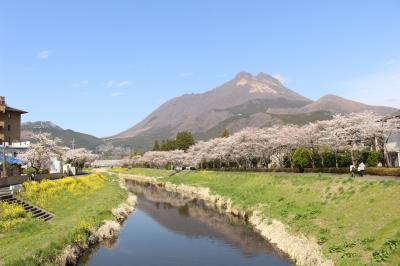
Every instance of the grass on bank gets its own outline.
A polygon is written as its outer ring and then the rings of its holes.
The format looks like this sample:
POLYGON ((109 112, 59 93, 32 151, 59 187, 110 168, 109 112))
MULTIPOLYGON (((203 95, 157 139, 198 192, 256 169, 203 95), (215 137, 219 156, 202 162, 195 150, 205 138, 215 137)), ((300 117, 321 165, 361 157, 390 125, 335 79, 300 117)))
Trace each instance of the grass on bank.
MULTIPOLYGON (((31 182, 23 184, 26 190, 18 196, 55 214, 55 218, 50 222, 46 222, 36 219, 25 213, 14 215, 19 222, 12 226, 0 228, 0 264, 11 265, 56 265, 55 259, 68 244, 84 242, 90 228, 100 226, 103 220, 112 219, 111 209, 117 206, 127 198, 127 192, 119 186, 118 178, 108 175, 92 174, 87 176, 76 178, 67 178, 51 181, 47 180, 40 182, 31 182)), ((0 222, 4 217, 4 212, 0 212, 0 222)))
MULTIPOLYGON (((320 175, 281 175, 277 173, 253 173, 201 171, 197 172, 185 172, 169 177, 166 172, 159 175, 166 176, 163 180, 178 184, 209 187, 212 192, 232 199, 237 205, 246 210, 250 210, 256 207, 261 209, 265 217, 277 219, 286 224, 291 232, 297 234, 302 233, 315 240, 321 245, 323 253, 329 258, 333 259, 337 265, 400 265, 400 182, 384 180, 379 181, 320 175)), ((149 171, 146 169, 135 169, 136 172, 149 171)))
POLYGON ((176 172, 173 170, 158 169, 148 168, 134 168, 130 169, 124 168, 114 168, 110 169, 110 172, 117 173, 123 173, 128 174, 141 175, 153 177, 167 177, 176 172))

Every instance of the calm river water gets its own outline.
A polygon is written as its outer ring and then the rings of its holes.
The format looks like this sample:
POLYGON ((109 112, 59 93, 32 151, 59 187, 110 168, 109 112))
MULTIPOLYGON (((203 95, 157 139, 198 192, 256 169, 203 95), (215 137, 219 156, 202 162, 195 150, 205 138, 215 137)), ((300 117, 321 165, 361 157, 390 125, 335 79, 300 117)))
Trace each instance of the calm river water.
POLYGON ((191 200, 163 191, 151 186, 145 187, 128 181, 128 188, 138 196, 138 205, 134 213, 125 222, 118 238, 114 243, 110 243, 108 247, 102 246, 95 248, 80 261, 80 265, 123 265, 164 266, 181 266, 196 265, 200 266, 227 265, 231 266, 248 265, 294 265, 286 256, 276 249, 246 225, 234 217, 219 213, 215 210, 205 206, 203 202, 196 200, 191 200))

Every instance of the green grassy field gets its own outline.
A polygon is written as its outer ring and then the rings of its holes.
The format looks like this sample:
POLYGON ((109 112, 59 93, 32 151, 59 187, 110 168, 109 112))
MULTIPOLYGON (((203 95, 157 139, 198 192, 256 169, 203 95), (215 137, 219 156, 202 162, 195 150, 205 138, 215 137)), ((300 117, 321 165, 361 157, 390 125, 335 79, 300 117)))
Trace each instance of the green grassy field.
MULTIPOLYGON (((384 180, 380 181, 374 180, 350 179, 352 178, 318 175, 286 175, 258 173, 198 171, 200 172, 185 172, 169 177, 167 172, 158 175, 165 176, 163 180, 178 184, 208 187, 215 193, 232 199, 235 204, 246 210, 250 210, 256 207, 260 208, 266 217, 278 219, 287 225, 290 231, 295 234, 302 233, 315 240, 321 245, 323 253, 329 258, 333 259, 337 265, 400 265, 400 182, 384 180)), ((137 169, 142 175, 144 170, 137 169)))
MULTIPOLYGON (((117 206, 127 199, 127 191, 121 188, 118 181, 114 176, 94 174, 93 175, 82 177, 75 179, 70 178, 36 184, 27 185, 27 191, 20 196, 41 207, 57 215, 52 221, 48 223, 28 217, 21 222, 10 228, 0 232, 0 264, 11 265, 54 265, 56 256, 60 253, 67 244, 85 242, 85 236, 88 232, 88 228, 100 226, 102 221, 108 219, 112 219, 111 209, 117 206)), ((2 219, 0 212, 0 220, 2 219)))

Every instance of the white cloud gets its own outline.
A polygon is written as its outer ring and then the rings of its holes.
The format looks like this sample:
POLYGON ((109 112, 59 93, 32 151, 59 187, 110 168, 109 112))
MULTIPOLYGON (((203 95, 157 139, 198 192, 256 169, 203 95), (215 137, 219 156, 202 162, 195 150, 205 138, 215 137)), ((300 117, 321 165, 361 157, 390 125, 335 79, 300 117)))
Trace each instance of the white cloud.
POLYGON ((342 92, 343 96, 369 104, 378 105, 386 105, 400 108, 400 60, 394 60, 385 61, 379 65, 374 73, 366 74, 345 82, 339 85, 342 92))
POLYGON ((124 80, 118 81, 114 80, 110 80, 105 83, 107 87, 112 88, 120 88, 132 85, 133 83, 132 81, 128 80, 124 80))
POLYGON ((122 92, 116 91, 118 92, 114 92, 109 95, 112 97, 116 97, 124 95, 124 93, 122 92))
POLYGON ((84 87, 88 85, 90 83, 86 80, 82 80, 80 81, 79 81, 72 83, 72 86, 75 87, 84 87))
POLYGON ((126 80, 125 81, 121 81, 117 83, 117 87, 123 87, 128 86, 132 84, 133 84, 133 82, 126 80))
POLYGON ((50 54, 54 53, 50 50, 42 50, 44 51, 40 51, 37 56, 40 59, 48 59, 50 55, 50 54))
POLYGON ((272 76, 278 80, 283 84, 285 83, 285 79, 283 75, 279 74, 274 75, 272 76))
POLYGON ((191 72, 183 72, 178 74, 180 75, 178 76, 183 77, 189 77, 195 75, 191 72))

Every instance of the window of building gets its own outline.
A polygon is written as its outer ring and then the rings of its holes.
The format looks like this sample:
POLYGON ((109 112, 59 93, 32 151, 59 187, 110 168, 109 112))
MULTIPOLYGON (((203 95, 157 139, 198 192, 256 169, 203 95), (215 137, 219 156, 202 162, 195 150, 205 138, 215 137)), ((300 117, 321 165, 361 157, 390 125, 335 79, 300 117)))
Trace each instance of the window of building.
POLYGON ((11 118, 11 113, 8 113, 8 118, 11 118))
POLYGON ((7 127, 9 132, 10 130, 11 132, 11 125, 9 125, 7 127))

